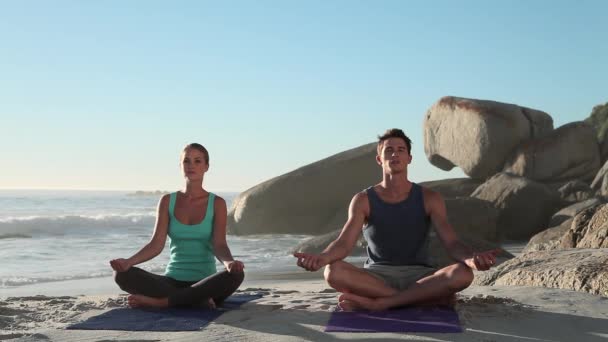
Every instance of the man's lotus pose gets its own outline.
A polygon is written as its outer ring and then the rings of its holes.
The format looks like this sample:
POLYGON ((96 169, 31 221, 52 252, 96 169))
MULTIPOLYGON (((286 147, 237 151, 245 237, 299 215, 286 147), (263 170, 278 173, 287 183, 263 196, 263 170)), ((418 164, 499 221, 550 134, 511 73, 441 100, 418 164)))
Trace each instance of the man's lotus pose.
POLYGON ((376 160, 383 170, 383 178, 381 182, 355 195, 350 203, 348 219, 338 237, 321 254, 295 253, 298 266, 310 271, 315 271, 325 266, 324 278, 331 287, 342 293, 339 305, 345 310, 365 309, 379 310, 416 303, 432 303, 444 301, 470 285, 473 279, 473 270, 486 271, 495 264, 497 250, 475 253, 458 239, 448 220, 444 200, 439 193, 408 181, 407 169, 412 160, 410 139, 399 129, 391 129, 379 137, 376 160), (418 258, 419 252, 427 236, 431 220, 440 239, 455 263, 439 270, 430 267, 418 258), (367 246, 368 258, 362 270, 342 260, 350 254, 362 230, 367 246))

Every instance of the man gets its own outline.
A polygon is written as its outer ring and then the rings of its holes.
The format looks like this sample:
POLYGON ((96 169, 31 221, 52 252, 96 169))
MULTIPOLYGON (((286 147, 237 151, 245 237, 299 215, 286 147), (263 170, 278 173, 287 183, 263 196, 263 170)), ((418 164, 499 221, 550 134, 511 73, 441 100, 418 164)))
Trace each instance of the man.
POLYGON ((324 277, 329 285, 343 294, 339 297, 340 305, 345 311, 360 308, 372 310, 382 310, 393 307, 418 303, 430 303, 453 297, 455 293, 467 288, 473 280, 473 270, 487 270, 495 264, 497 250, 476 253, 459 241, 452 226, 448 222, 444 200, 439 193, 408 181, 407 167, 411 162, 411 140, 399 129, 391 129, 379 137, 376 160, 383 170, 383 178, 380 183, 356 194, 350 202, 348 219, 339 236, 321 254, 295 253, 299 266, 309 271, 315 271, 325 266, 324 277), (427 266, 420 259, 420 250, 427 236, 431 220, 441 241, 452 258, 458 262, 438 270, 427 266), (362 270, 342 260, 349 255, 362 231, 368 244, 368 258, 362 270))

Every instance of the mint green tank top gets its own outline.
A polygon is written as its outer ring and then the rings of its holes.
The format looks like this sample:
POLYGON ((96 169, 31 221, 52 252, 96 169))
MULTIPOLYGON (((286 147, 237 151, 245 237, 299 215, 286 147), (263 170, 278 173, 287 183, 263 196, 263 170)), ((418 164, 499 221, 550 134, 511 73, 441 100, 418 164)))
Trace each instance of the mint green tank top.
POLYGON ((199 224, 191 225, 184 224, 178 221, 174 214, 177 193, 171 193, 170 196, 168 234, 170 238, 170 259, 165 271, 165 275, 180 281, 197 281, 217 272, 212 245, 214 202, 215 196, 213 193, 209 193, 207 209, 204 219, 199 224))

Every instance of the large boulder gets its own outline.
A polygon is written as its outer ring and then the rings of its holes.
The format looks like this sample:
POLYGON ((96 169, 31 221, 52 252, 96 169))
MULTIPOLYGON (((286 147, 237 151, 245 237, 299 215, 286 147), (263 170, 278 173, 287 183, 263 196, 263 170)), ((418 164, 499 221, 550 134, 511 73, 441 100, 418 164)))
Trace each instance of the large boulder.
POLYGON ((602 167, 597 173, 594 179, 591 184, 590 188, 598 195, 605 196, 603 197, 608 197, 608 161, 606 161, 602 167))
POLYGON ((595 128, 596 134, 600 146, 601 160, 603 164, 608 158, 608 102, 602 105, 598 105, 593 108, 591 113, 589 117, 584 121, 586 122, 595 128))
POLYGON ((506 163, 503 171, 538 181, 547 182, 567 181, 576 179, 589 180, 593 179, 600 167, 600 157, 599 148, 593 128, 585 122, 573 122, 560 127, 543 137, 526 141, 519 145, 506 163))
POLYGON ((499 285, 534 286, 567 289, 608 297, 608 249, 574 249, 541 251, 523 254, 502 264, 490 271, 477 274, 474 281, 474 285, 499 285))
POLYGON ((228 215, 228 231, 233 234, 251 234, 274 233, 305 234, 316 235, 330 232, 341 227, 346 217, 349 204, 354 195, 381 179, 381 169, 375 161, 377 143, 371 143, 340 153, 264 182, 240 194, 234 201, 228 215))
POLYGON ((455 178, 449 179, 423 182, 419 183, 419 185, 429 188, 435 191, 440 193, 444 199, 458 197, 468 197, 478 186, 482 184, 482 181, 469 178, 455 178))
POLYGON ((536 234, 529 240, 522 253, 526 253, 545 250, 560 249, 560 244, 562 236, 567 233, 571 226, 574 218, 569 218, 564 221, 556 225, 546 229, 536 234))
POLYGON ((498 225, 498 234, 500 238, 517 240, 526 239, 548 227, 549 219, 563 204, 558 192, 540 183, 507 173, 499 173, 478 187, 471 196, 483 200, 489 201, 499 210, 498 225))
POLYGON ((492 203, 477 198, 467 197, 458 197, 454 198, 449 198, 445 199, 446 208, 448 220, 458 235, 465 235, 488 241, 500 241, 500 236, 497 225, 499 220, 499 210, 494 207, 492 203))
POLYGON ((444 170, 450 170, 455 166, 460 167, 466 175, 476 179, 484 179, 502 170, 506 160, 514 148, 524 141, 535 138, 541 138, 553 130, 553 120, 548 114, 540 111, 515 105, 491 101, 451 97, 442 98, 429 109, 425 116, 424 123, 424 146, 427 157, 432 164, 444 170))
MULTIPOLYGON (((289 253, 298 252, 318 254, 325 250, 328 245, 332 242, 337 239, 342 229, 337 229, 335 231, 318 236, 307 239, 301 242, 294 247, 289 253)), ((365 256, 367 252, 366 251, 367 243, 363 237, 363 234, 360 234, 358 239, 349 256, 365 256)))

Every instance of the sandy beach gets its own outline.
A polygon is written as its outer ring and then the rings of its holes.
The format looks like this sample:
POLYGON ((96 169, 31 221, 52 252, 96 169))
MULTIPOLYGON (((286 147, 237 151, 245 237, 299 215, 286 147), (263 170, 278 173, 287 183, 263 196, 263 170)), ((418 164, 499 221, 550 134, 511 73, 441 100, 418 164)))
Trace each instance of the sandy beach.
POLYGON ((0 302, 0 340, 31 341, 276 341, 406 340, 419 341, 604 341, 608 339, 608 298, 566 290, 528 287, 472 286, 460 294, 455 308, 465 332, 456 334, 403 333, 324 333, 324 328, 336 303, 338 293, 328 288, 321 278, 321 273, 294 273, 270 274, 248 277, 240 290, 241 293, 264 293, 263 297, 243 305, 240 309, 227 312, 198 332, 152 332, 65 330, 66 326, 115 308, 125 306, 125 298, 109 279, 63 282, 55 288, 23 288, 18 291, 41 294, 34 296, 10 290, 2 292, 0 302))

